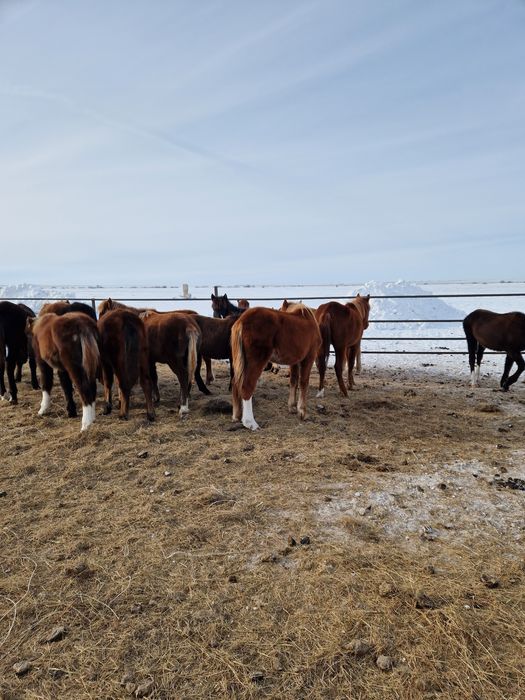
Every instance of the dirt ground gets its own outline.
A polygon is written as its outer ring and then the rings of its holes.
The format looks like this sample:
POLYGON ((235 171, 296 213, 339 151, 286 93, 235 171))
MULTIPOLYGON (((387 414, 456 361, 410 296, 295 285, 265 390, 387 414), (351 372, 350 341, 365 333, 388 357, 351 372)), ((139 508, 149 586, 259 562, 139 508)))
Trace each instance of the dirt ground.
POLYGON ((61 391, 55 388, 50 416, 38 418, 39 393, 30 391, 25 371, 18 407, 0 404, 0 698, 195 698, 516 699, 525 697, 525 504, 524 477, 525 387, 520 382, 508 395, 497 391, 497 377, 484 378, 484 387, 473 391, 465 380, 417 371, 364 371, 349 399, 339 397, 331 370, 326 398, 319 401, 310 387, 310 419, 303 423, 287 412, 286 372, 263 374, 253 406, 261 431, 232 430, 231 414, 218 412, 217 397, 228 401, 226 365, 218 363, 212 398, 193 393, 188 418, 179 419, 176 380, 166 369, 160 372, 162 398, 156 424, 146 423, 143 397, 136 392, 128 422, 101 415, 87 434, 79 434, 80 418, 67 420, 61 391), (29 662, 18 676, 12 665, 29 662))

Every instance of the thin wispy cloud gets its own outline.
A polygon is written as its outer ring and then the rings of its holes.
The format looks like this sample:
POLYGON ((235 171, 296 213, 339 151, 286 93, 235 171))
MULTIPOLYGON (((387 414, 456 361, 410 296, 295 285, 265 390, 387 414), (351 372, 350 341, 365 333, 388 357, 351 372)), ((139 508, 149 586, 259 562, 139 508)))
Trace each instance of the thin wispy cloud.
POLYGON ((87 281, 117 278, 161 283, 184 277, 190 282, 283 280, 284 270, 290 282, 327 282, 344 278, 459 277, 462 264, 468 277, 520 276, 525 244, 523 238, 525 166, 525 53, 525 6, 516 0, 464 0, 460 3, 438 3, 338 0, 247 3, 236 0, 189 3, 180 1, 61 3, 19 1, 0 5, 0 184, 3 202, 0 212, 0 236, 23 241, 32 253, 22 267, 2 265, 1 275, 7 280, 49 278, 48 271, 70 283, 74 269, 87 281))

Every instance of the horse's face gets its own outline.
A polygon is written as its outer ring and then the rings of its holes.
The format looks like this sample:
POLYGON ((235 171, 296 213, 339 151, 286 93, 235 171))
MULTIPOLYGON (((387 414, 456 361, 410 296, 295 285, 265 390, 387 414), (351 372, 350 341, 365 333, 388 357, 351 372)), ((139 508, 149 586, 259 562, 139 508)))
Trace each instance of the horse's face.
POLYGON ((108 298, 100 303, 98 307, 98 313, 100 319, 105 313, 106 313, 114 308, 112 299, 108 298))
POLYGON ((211 294, 212 307, 213 313, 214 318, 223 318, 227 315, 228 309, 228 300, 227 293, 221 296, 217 296, 213 294, 211 294))

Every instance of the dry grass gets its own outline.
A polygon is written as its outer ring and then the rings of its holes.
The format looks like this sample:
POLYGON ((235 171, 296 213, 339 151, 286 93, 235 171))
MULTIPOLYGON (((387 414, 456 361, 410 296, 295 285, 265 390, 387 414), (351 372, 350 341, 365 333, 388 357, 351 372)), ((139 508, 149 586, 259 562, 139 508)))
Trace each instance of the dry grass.
MULTIPOLYGON (((286 413, 286 376, 265 374, 256 395, 255 413, 264 430, 230 432, 228 415, 205 415, 206 398, 194 395, 188 420, 177 416, 176 385, 170 374, 162 370, 158 422, 147 425, 142 397, 136 394, 128 424, 112 416, 99 418, 88 434, 79 434, 80 420, 66 420, 62 398, 56 389, 51 416, 37 419, 39 396, 23 383, 19 407, 0 405, 1 437, 0 506, 0 698, 122 698, 151 678, 151 698, 392 698, 517 699, 525 696, 525 626, 523 548, 524 492, 497 491, 488 478, 472 478, 472 494, 449 483, 443 493, 424 482, 419 498, 431 520, 435 501, 437 538, 424 539, 409 525, 420 512, 410 485, 454 461, 478 460, 489 473, 512 473, 524 428, 522 386, 505 398, 486 387, 475 394, 458 382, 399 373, 368 373, 358 380, 358 390, 345 402, 335 392, 333 381, 320 408, 311 393, 311 419, 304 424, 286 413), (378 500, 360 516, 359 509, 377 488, 386 493, 407 484, 382 511, 378 500), (466 520, 462 508, 472 497, 496 511, 466 520), (56 626, 66 626, 66 637, 53 643, 42 642, 56 626), (381 671, 374 661, 381 653, 393 658, 393 670, 381 671), (33 668, 18 678, 11 666, 28 659, 33 668), (491 590, 479 579, 487 571, 499 581, 491 590), (354 653, 354 639, 370 643, 362 657, 354 653), (503 528, 498 528, 493 513, 501 513, 503 528), (127 673, 128 690, 120 684, 127 673)), ((220 365, 216 395, 228 385, 225 368, 220 365)))

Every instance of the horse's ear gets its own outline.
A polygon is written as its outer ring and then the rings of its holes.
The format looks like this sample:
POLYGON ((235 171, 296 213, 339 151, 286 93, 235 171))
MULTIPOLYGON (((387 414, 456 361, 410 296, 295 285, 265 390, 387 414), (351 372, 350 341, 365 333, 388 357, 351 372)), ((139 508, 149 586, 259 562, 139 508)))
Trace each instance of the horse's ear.
POLYGON ((214 301, 216 298, 214 294, 212 292, 211 296, 211 300, 214 301))
POLYGON ((226 301, 227 299, 227 294, 225 294, 227 293, 223 294, 222 298, 226 301))
POLYGON ((360 293, 357 293, 357 297, 360 297, 361 296, 360 293))
POLYGON ((369 300, 370 298, 370 294, 367 294, 366 298, 369 300))
POLYGON ((108 303, 108 308, 111 309, 113 308, 113 300, 110 298, 109 297, 107 301, 108 303))

